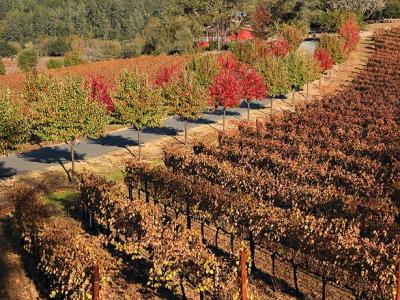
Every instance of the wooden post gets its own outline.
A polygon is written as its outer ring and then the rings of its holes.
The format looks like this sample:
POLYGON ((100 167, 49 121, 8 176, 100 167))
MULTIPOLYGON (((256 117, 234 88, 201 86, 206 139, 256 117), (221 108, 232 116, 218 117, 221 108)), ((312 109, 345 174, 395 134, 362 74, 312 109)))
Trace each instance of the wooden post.
POLYGON ((248 282, 247 275, 246 254, 244 248, 241 251, 240 257, 241 256, 241 296, 241 300, 247 300, 247 280, 248 282))
POLYGON ((399 262, 398 269, 398 274, 397 287, 396 300, 400 300, 400 264, 399 262))
POLYGON ((99 295, 100 285, 100 278, 99 265, 97 264, 95 264, 93 268, 93 277, 92 275, 93 283, 93 300, 98 300, 100 299, 99 295))
POLYGON ((271 98, 270 114, 271 113, 272 115, 273 109, 273 98, 271 98))

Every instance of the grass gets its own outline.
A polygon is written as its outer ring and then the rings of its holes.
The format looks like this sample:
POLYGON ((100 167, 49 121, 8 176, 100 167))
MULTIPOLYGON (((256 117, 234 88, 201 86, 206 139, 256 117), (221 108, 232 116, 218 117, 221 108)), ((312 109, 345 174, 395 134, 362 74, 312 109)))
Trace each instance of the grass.
POLYGON ((57 212, 62 213, 66 212, 77 203, 78 197, 78 193, 74 190, 64 190, 60 191, 57 191, 44 194, 43 199, 44 202, 53 206, 54 206, 57 212))
POLYGON ((118 169, 119 170, 114 170, 107 174, 106 175, 107 180, 112 181, 119 182, 123 182, 124 180, 124 174, 122 170, 118 169))

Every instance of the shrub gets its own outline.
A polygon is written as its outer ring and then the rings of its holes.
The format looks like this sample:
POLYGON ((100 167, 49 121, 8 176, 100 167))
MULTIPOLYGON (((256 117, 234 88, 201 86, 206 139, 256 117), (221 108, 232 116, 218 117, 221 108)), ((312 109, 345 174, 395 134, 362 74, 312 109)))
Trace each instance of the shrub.
POLYGON ((87 44, 87 55, 90 59, 95 61, 107 59, 113 59, 118 58, 122 56, 122 47, 121 43, 117 41, 99 40, 89 40, 87 44))
POLYGON ((50 69, 55 69, 60 68, 64 66, 64 64, 63 60, 59 59, 50 59, 47 63, 47 68, 50 69))
POLYGON ((5 75, 6 73, 5 65, 4 64, 1 58, 1 55, 0 57, 0 75, 5 75))
POLYGON ((209 51, 218 50, 218 42, 216 41, 209 41, 209 45, 208 49, 209 51))
POLYGON ((329 54, 327 50, 323 48, 317 48, 314 54, 314 57, 315 59, 318 63, 321 70, 321 71, 325 71, 329 70, 333 67, 334 63, 334 61, 333 57, 329 54))
POLYGON ((122 48, 121 56, 124 58, 130 58, 139 56, 143 53, 145 42, 145 40, 141 37, 137 37, 131 41, 123 43, 122 48))
POLYGON ((295 25, 283 24, 278 28, 278 32, 277 33, 279 37, 286 39, 293 50, 296 50, 307 36, 309 29, 303 25, 299 24, 300 25, 295 25))
POLYGON ((71 50, 71 44, 69 43, 65 40, 61 38, 57 38, 56 40, 50 42, 48 46, 48 49, 47 54, 50 56, 62 56, 64 55, 71 50))
POLYGON ((339 64, 344 62, 345 60, 345 41, 341 38, 337 36, 328 34, 325 34, 321 35, 319 44, 318 48, 322 48, 326 49, 330 56, 334 59, 335 63, 339 64))
POLYGON ((32 70, 36 68, 38 61, 38 57, 37 52, 33 49, 25 49, 19 54, 18 59, 18 65, 21 71, 26 72, 32 71, 32 70))
POLYGON ((72 52, 68 52, 64 57, 64 66, 66 67, 74 65, 82 64, 85 62, 83 58, 81 58, 81 57, 78 53, 74 52, 70 51, 72 52))
POLYGON ((351 17, 347 19, 341 24, 339 31, 339 36, 343 38, 345 42, 345 49, 346 53, 348 53, 354 50, 357 46, 360 40, 360 36, 359 27, 354 17, 351 17))
POLYGON ((287 62, 285 58, 272 56, 260 59, 257 62, 257 68, 265 83, 268 87, 270 96, 275 97, 286 95, 290 89, 289 74, 287 62))
POLYGON ((10 44, 4 41, 0 41, 0 57, 14 57, 17 53, 17 49, 13 46, 10 44))

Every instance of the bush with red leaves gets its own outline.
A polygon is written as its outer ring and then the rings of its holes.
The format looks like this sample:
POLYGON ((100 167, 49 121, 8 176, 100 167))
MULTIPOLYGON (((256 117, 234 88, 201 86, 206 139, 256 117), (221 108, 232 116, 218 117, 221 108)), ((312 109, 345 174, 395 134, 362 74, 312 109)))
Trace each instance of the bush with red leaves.
POLYGON ((317 62, 318 62, 320 67, 322 71, 326 71, 331 69, 332 68, 334 64, 334 60, 332 56, 330 55, 326 49, 322 48, 317 48, 314 54, 314 57, 317 62))

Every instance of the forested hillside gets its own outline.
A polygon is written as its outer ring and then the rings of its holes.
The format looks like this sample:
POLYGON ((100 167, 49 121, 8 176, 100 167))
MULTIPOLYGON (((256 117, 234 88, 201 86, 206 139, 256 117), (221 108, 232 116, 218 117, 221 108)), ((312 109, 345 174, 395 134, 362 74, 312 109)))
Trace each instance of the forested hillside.
POLYGON ((128 39, 133 37, 143 29, 149 16, 156 15, 162 1, 152 0, 40 0, 2 0, 0 3, 0 19, 2 19, 2 37, 7 40, 17 41, 26 40, 34 40, 44 35, 57 36, 65 36, 71 34, 77 34, 90 37, 112 39, 128 39))

